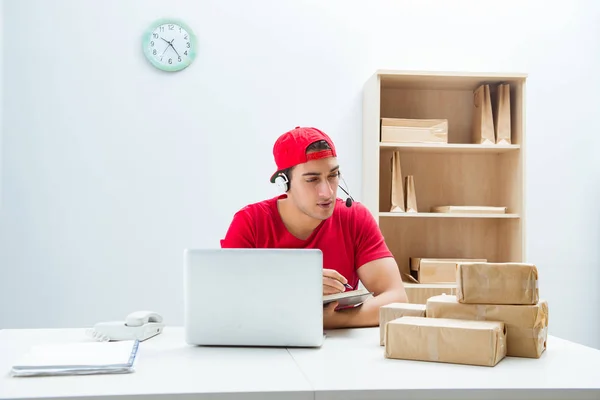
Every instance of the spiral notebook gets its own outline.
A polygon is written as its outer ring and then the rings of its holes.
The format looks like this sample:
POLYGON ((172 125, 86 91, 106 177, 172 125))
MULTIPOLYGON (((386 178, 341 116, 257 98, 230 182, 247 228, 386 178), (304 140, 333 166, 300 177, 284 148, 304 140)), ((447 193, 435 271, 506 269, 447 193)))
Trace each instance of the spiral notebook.
POLYGON ((92 342, 42 345, 33 346, 11 369, 12 376, 16 377, 62 375, 79 375, 102 374, 129 373, 134 372, 134 366, 140 342, 136 340, 113 342, 92 342))

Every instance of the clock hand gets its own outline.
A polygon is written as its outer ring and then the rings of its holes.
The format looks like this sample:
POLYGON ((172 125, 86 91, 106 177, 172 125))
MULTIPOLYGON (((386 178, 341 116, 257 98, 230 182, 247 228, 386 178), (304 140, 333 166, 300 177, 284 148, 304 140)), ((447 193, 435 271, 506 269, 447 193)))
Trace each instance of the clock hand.
MULTIPOLYGON (((169 44, 165 49, 161 55, 161 57, 164 56, 164 55, 169 48, 169 44)), ((167 43, 169 43, 168 41, 167 43)))
POLYGON ((162 58, 166 52, 169 48, 169 46, 173 46, 171 44, 174 39, 171 40, 171 42, 168 41, 162 37, 160 38, 167 43, 168 43, 168 45, 165 49, 161 55, 161 60, 162 62, 162 58))
POLYGON ((171 40, 171 42, 170 45, 176 53, 178 56, 179 58, 180 56, 179 54, 173 45, 171 40))

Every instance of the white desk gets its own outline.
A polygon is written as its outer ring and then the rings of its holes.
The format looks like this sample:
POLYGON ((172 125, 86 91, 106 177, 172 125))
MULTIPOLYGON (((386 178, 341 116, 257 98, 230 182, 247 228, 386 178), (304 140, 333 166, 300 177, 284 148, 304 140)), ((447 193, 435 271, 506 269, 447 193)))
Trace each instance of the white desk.
POLYGON ((77 329, 59 330, 0 330, 0 399, 50 399, 55 397, 80 399, 94 396, 94 400, 115 398, 119 400, 222 399, 241 399, 245 400, 280 399, 308 400, 314 398, 312 388, 285 348, 210 348, 185 345, 183 329, 166 327, 162 334, 141 343, 136 362, 136 372, 129 374, 82 376, 38 377, 15 378, 10 376, 10 369, 15 361, 33 344, 93 341, 85 336, 84 330, 77 329))
POLYGON ((539 359, 507 357, 494 367, 487 367, 390 359, 384 358, 384 348, 379 345, 379 331, 368 328, 328 332, 326 346, 319 350, 305 349, 289 349, 292 355, 316 392, 315 399, 521 399, 600 399, 600 351, 554 337, 548 338, 548 348, 539 359))
POLYGON ((75 341, 89 341, 82 330, 0 330, 0 398, 20 399, 83 398, 131 400, 140 398, 149 399, 431 399, 478 399, 482 398, 523 399, 600 399, 600 351, 552 337, 548 341, 548 349, 540 359, 506 358, 493 368, 450 364, 385 359, 379 341, 379 328, 330 331, 322 349, 216 348, 193 347, 184 344, 182 328, 168 327, 163 334, 142 343, 135 374, 67 377, 13 378, 9 374, 11 364, 33 344, 75 341))

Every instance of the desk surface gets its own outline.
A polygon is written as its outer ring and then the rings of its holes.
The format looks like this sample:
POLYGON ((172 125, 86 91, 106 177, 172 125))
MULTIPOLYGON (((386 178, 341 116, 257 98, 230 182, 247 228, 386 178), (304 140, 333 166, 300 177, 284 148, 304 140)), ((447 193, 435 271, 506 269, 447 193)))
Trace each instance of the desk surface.
POLYGON ((550 336, 547 350, 540 359, 531 359, 507 357, 494 367, 484 367, 426 362, 385 359, 379 341, 379 329, 375 328, 329 331, 322 349, 310 349, 199 347, 185 345, 182 328, 167 327, 164 333, 141 344, 136 370, 134 374, 64 377, 14 378, 9 375, 11 365, 33 344, 89 341, 82 329, 46 330, 0 330, 0 398, 22 399, 79 398, 87 397, 131 399, 140 394, 146 399, 201 398, 222 399, 384 399, 401 398, 420 399, 431 398, 456 399, 493 398, 600 399, 600 351, 550 336))
POLYGON ((480 399, 484 398, 517 399, 600 399, 600 351, 554 337, 549 337, 546 350, 539 359, 507 357, 494 367, 487 367, 391 359, 385 359, 383 346, 379 346, 378 337, 379 331, 375 332, 370 328, 328 332, 327 345, 318 350, 308 349, 293 349, 289 350, 300 368, 306 375, 316 394, 315 399, 390 399, 394 398, 427 399, 480 399))
POLYGON ((18 378, 9 376, 13 364, 32 345, 49 343, 88 342, 93 340, 85 336, 85 330, 78 329, 52 330, 0 330, 0 399, 16 399, 31 398, 40 399, 100 396, 104 398, 119 396, 119 400, 139 399, 138 395, 144 395, 143 399, 164 400, 176 398, 211 399, 314 399, 312 388, 285 348, 223 348, 190 346, 185 343, 183 329, 166 327, 162 334, 140 343, 135 373, 128 374, 48 377, 32 377, 18 378))

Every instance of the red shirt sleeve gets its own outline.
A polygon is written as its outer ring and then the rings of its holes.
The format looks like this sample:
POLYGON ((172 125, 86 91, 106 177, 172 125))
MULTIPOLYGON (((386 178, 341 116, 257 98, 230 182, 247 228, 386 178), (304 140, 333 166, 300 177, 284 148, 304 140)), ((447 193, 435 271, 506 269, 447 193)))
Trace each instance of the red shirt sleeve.
POLYGON ((369 210, 361 203, 356 202, 353 204, 355 215, 353 226, 355 231, 355 239, 356 269, 371 261, 382 258, 393 256, 387 245, 379 227, 369 210))
POLYGON ((251 216, 247 210, 240 210, 235 214, 231 223, 226 233, 225 238, 220 241, 221 248, 252 248, 256 247, 255 242, 255 231, 251 216))

